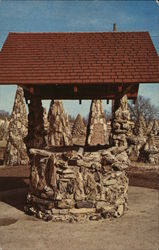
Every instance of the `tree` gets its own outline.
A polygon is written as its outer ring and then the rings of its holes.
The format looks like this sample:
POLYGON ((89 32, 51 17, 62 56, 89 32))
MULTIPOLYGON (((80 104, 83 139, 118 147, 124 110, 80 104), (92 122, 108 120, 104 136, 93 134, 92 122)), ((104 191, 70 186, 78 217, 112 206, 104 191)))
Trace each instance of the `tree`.
POLYGON ((0 119, 5 120, 6 118, 9 119, 10 118, 10 114, 7 112, 3 110, 0 110, 0 119))
POLYGON ((140 113, 144 118, 147 124, 151 121, 159 118, 159 111, 155 106, 151 104, 151 102, 149 98, 146 98, 142 96, 139 96, 136 101, 135 104, 129 103, 128 105, 130 112, 131 119, 135 121, 136 122, 139 118, 140 113))

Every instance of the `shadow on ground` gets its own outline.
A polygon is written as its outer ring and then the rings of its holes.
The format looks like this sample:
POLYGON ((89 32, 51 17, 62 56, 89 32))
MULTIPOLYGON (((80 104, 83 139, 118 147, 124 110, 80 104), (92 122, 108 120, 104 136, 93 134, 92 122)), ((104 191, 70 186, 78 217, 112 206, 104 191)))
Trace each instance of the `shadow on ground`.
POLYGON ((0 191, 4 191, 12 189, 20 188, 24 188, 28 187, 29 183, 29 177, 9 177, 3 176, 1 177, 0 178, 0 191))
POLYGON ((23 211, 26 200, 26 195, 27 197, 29 178, 27 177, 0 177, 0 201, 1 201, 9 205, 14 207, 19 210, 23 211))

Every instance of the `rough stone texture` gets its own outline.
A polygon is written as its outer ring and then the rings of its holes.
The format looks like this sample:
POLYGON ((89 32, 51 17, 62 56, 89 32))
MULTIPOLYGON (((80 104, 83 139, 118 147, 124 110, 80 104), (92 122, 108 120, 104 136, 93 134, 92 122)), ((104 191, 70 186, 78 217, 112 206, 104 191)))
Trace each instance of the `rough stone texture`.
POLYGON ((7 118, 4 120, 0 120, 0 140, 7 140, 8 136, 8 132, 9 122, 7 119, 7 118))
POLYGON ((147 127, 146 122, 144 119, 142 115, 139 116, 139 121, 135 123, 134 133, 128 138, 128 142, 129 146, 128 152, 130 159, 137 160, 145 162, 153 163, 154 164, 158 164, 158 156, 157 152, 158 140, 158 135, 157 137, 159 127, 158 124, 159 123, 155 120, 150 122, 148 126, 147 127))
POLYGON ((146 136, 147 134, 147 128, 146 121, 145 121, 143 116, 142 115, 141 113, 139 116, 139 118, 135 124, 134 130, 134 134, 140 137, 146 136))
POLYGON ((74 124, 72 130, 72 140, 73 144, 81 145, 85 145, 86 135, 86 127, 80 114, 78 114, 74 122, 74 124))
POLYGON ((32 155, 30 188, 27 199, 27 203, 25 207, 25 212, 34 215, 45 220, 62 221, 67 221, 71 222, 78 221, 94 220, 105 219, 111 217, 120 217, 124 212, 127 207, 128 180, 125 174, 125 169, 129 166, 129 161, 124 147, 113 147, 107 150, 101 150, 97 152, 78 153, 77 151, 71 151, 63 153, 54 153, 48 150, 31 149, 30 151, 32 155))
POLYGON ((115 102, 119 101, 118 105, 114 105, 116 106, 116 110, 114 112, 112 122, 112 129, 110 137, 110 145, 117 146, 117 147, 125 146, 128 147, 127 138, 131 136, 132 132, 132 129, 134 125, 134 123, 130 121, 130 113, 128 109, 128 103, 127 96, 125 95, 119 100, 115 100, 115 102))
POLYGON ((65 112, 63 106, 62 101, 58 100, 53 100, 55 101, 51 101, 50 108, 48 114, 49 129, 48 134, 48 144, 54 146, 60 146, 71 145, 72 141, 72 136, 67 114, 65 112))
POLYGON ((127 152, 129 156, 129 159, 134 161, 138 161, 140 153, 140 150, 142 147, 146 142, 146 137, 137 136, 133 134, 131 136, 127 138, 128 144, 128 148, 127 152))
POLYGON ((43 148, 47 146, 46 137, 47 133, 44 127, 44 118, 45 112, 42 106, 42 103, 40 99, 36 96, 35 96, 30 100, 30 104, 28 104, 29 111, 28 118, 28 134, 25 139, 25 143, 26 143, 28 149, 33 147, 36 148, 43 148))
POLYGON ((87 127, 86 144, 94 146, 95 145, 103 145, 107 144, 108 140, 107 129, 106 121, 104 111, 101 100, 93 100, 91 104, 90 110, 89 119, 87 127))
POLYGON ((47 146, 48 144, 48 137, 49 123, 48 121, 46 108, 43 107, 43 119, 44 125, 45 139, 47 146))
POLYGON ((46 108, 43 108, 43 116, 44 126, 44 130, 47 131, 48 131, 49 125, 48 121, 46 108))
POLYGON ((147 135, 150 135, 153 127, 154 121, 150 121, 148 124, 147 129, 147 135))
POLYGON ((153 125, 150 133, 156 136, 159 135, 159 122, 156 120, 154 120, 153 123, 153 125))
POLYGON ((5 152, 4 161, 5 165, 26 165, 29 163, 29 159, 27 153, 26 146, 24 143, 24 138, 27 134, 27 117, 26 110, 24 102, 24 97, 23 90, 22 88, 18 86, 16 93, 13 109, 8 129, 8 137, 7 144, 5 152))
POLYGON ((155 165, 159 165, 159 152, 158 148, 157 148, 155 143, 154 136, 152 133, 148 138, 145 144, 141 147, 140 151, 139 160, 141 161, 150 163, 155 165))

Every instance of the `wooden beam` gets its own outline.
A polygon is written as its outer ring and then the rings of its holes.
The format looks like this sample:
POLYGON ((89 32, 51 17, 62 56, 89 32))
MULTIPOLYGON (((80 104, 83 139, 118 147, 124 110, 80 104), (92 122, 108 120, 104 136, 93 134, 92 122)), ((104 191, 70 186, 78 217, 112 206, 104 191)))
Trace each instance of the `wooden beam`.
POLYGON ((138 84, 131 84, 131 87, 128 83, 127 85, 123 84, 123 86, 119 85, 120 86, 116 85, 108 84, 110 85, 86 85, 82 86, 68 85, 53 86, 49 85, 38 85, 33 88, 35 89, 31 89, 32 87, 31 85, 29 89, 30 91, 24 89, 25 98, 29 100, 32 96, 37 96, 41 99, 47 99, 45 100, 54 99, 75 100, 81 100, 86 99, 84 100, 101 99, 110 100, 115 99, 118 94, 122 95, 127 94, 128 98, 131 99, 136 99, 138 91, 138 84), (76 91, 78 92, 74 92, 74 90, 76 91))
POLYGON ((74 86, 73 88, 75 94, 76 92, 77 94, 78 90, 77 86, 74 86))
POLYGON ((123 92, 123 86, 124 85, 120 84, 118 86, 118 92, 121 93, 123 92))
POLYGON ((29 90, 30 94, 33 95, 34 95, 35 92, 34 87, 30 87, 29 90))

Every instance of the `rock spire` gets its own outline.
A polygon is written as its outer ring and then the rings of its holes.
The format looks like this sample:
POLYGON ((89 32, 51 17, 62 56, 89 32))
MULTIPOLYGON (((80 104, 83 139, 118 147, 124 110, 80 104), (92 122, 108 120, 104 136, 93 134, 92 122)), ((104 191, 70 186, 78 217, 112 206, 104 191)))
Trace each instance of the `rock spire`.
POLYGON ((5 154, 5 159, 4 161, 6 165, 26 165, 29 163, 29 159, 27 153, 26 146, 23 140, 25 136, 26 136, 28 132, 27 125, 28 125, 27 116, 24 100, 24 95, 23 90, 19 85, 16 92, 16 94, 13 109, 8 129, 8 137, 6 149, 5 154))

